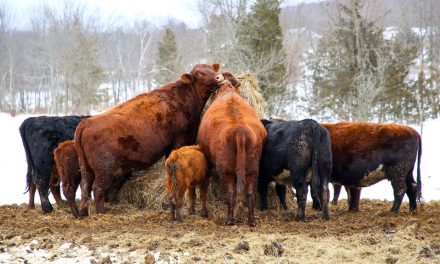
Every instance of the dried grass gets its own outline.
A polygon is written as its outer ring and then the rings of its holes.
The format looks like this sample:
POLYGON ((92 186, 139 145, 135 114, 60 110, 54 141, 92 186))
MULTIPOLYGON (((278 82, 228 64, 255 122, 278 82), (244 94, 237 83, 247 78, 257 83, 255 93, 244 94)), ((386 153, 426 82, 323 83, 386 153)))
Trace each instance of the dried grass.
MULTIPOLYGON (((179 253, 179 259, 173 259, 169 262, 194 263, 193 257, 200 257, 199 263, 406 263, 439 263, 440 255, 440 201, 425 202, 425 209, 419 211, 416 215, 409 213, 409 205, 405 201, 397 217, 389 212, 393 202, 375 200, 361 199, 361 211, 356 213, 347 212, 346 200, 341 200, 337 206, 330 205, 331 217, 330 221, 321 221, 321 213, 313 210, 309 202, 306 209, 307 221, 303 222, 294 220, 294 212, 277 211, 271 210, 262 212, 256 209, 257 227, 247 227, 246 222, 246 212, 240 211, 237 220, 237 227, 225 226, 227 212, 225 205, 217 209, 210 207, 210 218, 206 219, 196 215, 184 215, 184 223, 168 222, 168 213, 160 210, 140 210, 120 205, 105 204, 109 212, 103 215, 92 214, 87 218, 79 220, 72 217, 67 207, 55 210, 52 214, 42 214, 40 210, 27 210, 27 204, 0 206, 0 250, 4 250, 3 257, 12 256, 13 260, 8 262, 22 263, 24 258, 32 263, 36 262, 65 261, 67 253, 76 260, 81 253, 78 246, 89 248, 87 258, 79 262, 84 262, 94 257, 97 261, 110 254, 114 263, 143 263, 144 254, 160 252, 162 256, 179 253), (280 244, 284 250, 280 257, 266 254, 265 249, 274 242, 280 244), (250 247, 249 251, 234 251, 234 247, 242 241, 248 242, 250 247), (34 241, 39 241, 34 246, 33 253, 25 252, 34 241), (49 259, 36 259, 37 255, 47 257, 47 253, 37 254, 41 252, 50 252, 49 259), (73 243, 70 250, 65 248, 65 243, 73 243)), ((169 261, 166 257, 163 262, 169 261)))

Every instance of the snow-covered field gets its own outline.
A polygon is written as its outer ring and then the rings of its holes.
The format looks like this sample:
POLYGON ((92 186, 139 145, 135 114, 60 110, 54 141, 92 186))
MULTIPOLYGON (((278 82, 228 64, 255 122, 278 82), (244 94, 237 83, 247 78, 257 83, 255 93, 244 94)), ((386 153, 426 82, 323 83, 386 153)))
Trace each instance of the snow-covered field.
MULTIPOLYGON (((0 188, 0 204, 25 203, 28 199, 28 195, 23 193, 25 189, 25 178, 27 167, 25 155, 18 129, 23 120, 30 116, 20 115, 13 117, 5 113, 0 113, 0 123, 3 128, 0 132, 0 177, 1 181, 0 188)), ((440 169, 436 163, 440 161, 439 155, 440 143, 440 119, 427 121, 425 124, 422 139, 423 143, 423 147, 421 167, 423 185, 422 190, 425 201, 436 200, 440 200, 440 169)), ((380 199, 393 200, 393 194, 390 182, 386 181, 382 182, 362 190, 361 198, 380 199)), ((342 192, 340 198, 346 198, 345 192, 342 192)), ((39 202, 39 198, 36 194, 36 202, 39 202)), ((413 127, 419 131, 419 127, 413 127)), ((54 202, 52 196, 50 201, 54 202)))

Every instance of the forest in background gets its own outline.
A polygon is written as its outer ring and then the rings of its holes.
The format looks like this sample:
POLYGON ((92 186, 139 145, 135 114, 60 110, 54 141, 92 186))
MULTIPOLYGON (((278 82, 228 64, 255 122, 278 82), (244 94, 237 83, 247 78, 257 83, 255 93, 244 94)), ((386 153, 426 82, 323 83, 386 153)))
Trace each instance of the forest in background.
POLYGON ((313 116, 320 121, 365 121, 422 124, 425 120, 438 117, 440 109, 440 0, 337 0, 295 5, 282 8, 279 0, 198 0, 196 9, 203 17, 202 26, 194 29, 180 22, 171 20, 161 27, 147 18, 130 21, 110 18, 106 19, 83 3, 65 0, 57 7, 42 4, 27 19, 27 27, 23 29, 14 26, 14 11, 0 3, 0 111, 14 114, 85 114, 102 111, 141 93, 178 79, 180 74, 191 69, 194 64, 220 62, 223 68, 232 72, 250 71, 258 78, 263 95, 268 102, 268 113, 295 119, 313 116))

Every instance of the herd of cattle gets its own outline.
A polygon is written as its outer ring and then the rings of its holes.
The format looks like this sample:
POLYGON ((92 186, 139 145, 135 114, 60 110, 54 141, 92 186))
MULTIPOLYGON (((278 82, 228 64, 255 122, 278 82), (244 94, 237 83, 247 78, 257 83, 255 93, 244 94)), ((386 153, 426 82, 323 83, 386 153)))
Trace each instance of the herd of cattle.
POLYGON ((261 120, 240 94, 240 83, 230 72, 221 72, 219 64, 198 64, 189 73, 183 74, 179 80, 147 93, 141 94, 96 116, 32 117, 25 120, 19 128, 28 162, 27 185, 29 192, 29 207, 34 208, 34 192, 39 192, 43 212, 47 213, 53 210, 48 198, 49 188, 57 203, 61 201, 60 183, 73 215, 77 217, 88 216, 88 204, 92 190, 97 213, 105 213, 104 202, 110 188, 120 188, 131 172, 148 168, 164 156, 168 157, 165 164, 167 189, 172 220, 181 221, 181 209, 185 192, 189 190, 189 214, 194 214, 195 187, 200 185, 200 198, 202 202, 202 216, 208 216, 206 200, 210 168, 215 169, 225 190, 228 211, 227 224, 234 225, 237 204, 241 202, 242 195, 246 197, 248 212, 248 224, 252 226, 256 224, 254 215, 255 189, 259 192, 262 210, 267 209, 267 189, 270 182, 275 181, 281 208, 286 209, 286 185, 295 187, 297 204, 297 219, 304 220, 307 191, 310 184, 314 208, 322 211, 322 219, 329 219, 329 182, 333 183, 335 191, 333 203, 337 203, 339 192, 343 184, 349 195, 349 210, 358 211, 361 189, 385 179, 390 180, 394 191, 394 202, 391 211, 397 215, 405 192, 408 196, 411 211, 417 211, 417 201, 421 196, 420 160, 421 156, 421 139, 418 133, 410 127, 391 124, 360 123, 346 122, 331 124, 319 123, 310 119, 299 121, 286 121, 279 119, 261 120), (75 200, 75 192, 80 185, 81 191, 81 204, 78 210, 75 200), (212 103, 202 116, 203 107, 212 94, 212 103), (417 159, 417 183, 412 174, 417 159))

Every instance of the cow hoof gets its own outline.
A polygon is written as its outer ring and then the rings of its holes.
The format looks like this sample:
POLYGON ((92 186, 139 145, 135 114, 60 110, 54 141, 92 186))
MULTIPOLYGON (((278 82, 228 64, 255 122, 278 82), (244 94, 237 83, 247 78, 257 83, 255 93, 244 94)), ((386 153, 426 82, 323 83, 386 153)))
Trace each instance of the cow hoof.
POLYGON ((208 212, 206 211, 202 211, 201 216, 204 218, 208 218, 208 212))
POLYGON ((82 217, 88 217, 89 213, 88 215, 88 208, 82 208, 79 212, 79 216, 82 217))
POLYGON ((194 208, 190 208, 188 211, 189 216, 190 215, 194 215, 195 213, 195 209, 194 208))
POLYGON ((42 208, 43 213, 50 213, 54 210, 53 209, 52 205, 48 204, 44 204, 43 203, 42 208))
POLYGON ((226 224, 226 225, 231 226, 235 225, 235 221, 233 220, 228 220, 226 224))
POLYGON ((338 201, 332 201, 331 204, 333 205, 337 205, 338 203, 338 201))
POLYGON ((35 210, 35 205, 28 205, 28 209, 31 210, 35 210))
POLYGON ((319 206, 313 206, 312 208, 317 211, 322 211, 322 208, 319 206))
POLYGON ((287 211, 288 209, 287 205, 282 205, 281 208, 282 210, 287 211))
POLYGON ((249 226, 254 227, 256 226, 256 221, 254 220, 250 220, 248 223, 249 226))
POLYGON ((296 221, 303 221, 304 223, 305 219, 305 216, 297 216, 296 219, 296 221))
POLYGON ((182 217, 180 212, 178 211, 176 211, 175 216, 175 220, 178 222, 182 222, 182 217))

